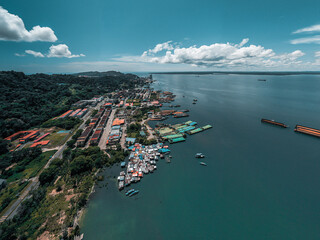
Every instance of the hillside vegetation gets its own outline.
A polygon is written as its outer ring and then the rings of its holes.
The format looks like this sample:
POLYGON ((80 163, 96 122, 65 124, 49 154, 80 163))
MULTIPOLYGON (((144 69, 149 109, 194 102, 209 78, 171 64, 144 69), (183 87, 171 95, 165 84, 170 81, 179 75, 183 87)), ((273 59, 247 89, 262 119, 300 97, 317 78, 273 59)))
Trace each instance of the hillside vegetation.
POLYGON ((140 80, 137 76, 130 74, 124 74, 120 73, 107 75, 103 75, 96 77, 79 77, 76 75, 53 75, 41 74, 25 75, 25 73, 10 71, 0 73, 0 138, 4 138, 20 130, 24 130, 34 126, 38 126, 53 117, 57 116, 70 109, 71 105, 81 99, 89 99, 97 95, 101 95, 114 90, 124 88, 133 88, 140 80))

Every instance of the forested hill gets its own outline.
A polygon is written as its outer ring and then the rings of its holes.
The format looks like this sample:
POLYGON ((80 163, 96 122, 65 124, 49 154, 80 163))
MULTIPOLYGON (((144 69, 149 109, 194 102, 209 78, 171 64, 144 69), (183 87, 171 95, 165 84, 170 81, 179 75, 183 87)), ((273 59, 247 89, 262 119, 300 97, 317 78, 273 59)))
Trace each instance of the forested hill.
POLYGON ((96 95, 100 95, 117 89, 134 87, 136 83, 141 83, 140 78, 135 75, 129 74, 119 74, 116 76, 101 76, 92 78, 84 77, 79 77, 75 75, 54 75, 40 74, 26 75, 21 72, 8 71, 6 72, 2 71, 0 74, 0 138, 4 138, 17 131, 39 125, 47 120, 64 112, 70 108, 72 104, 82 99, 90 99, 96 95))
POLYGON ((125 74, 120 72, 114 71, 101 72, 95 71, 92 71, 88 72, 83 72, 74 74, 72 75, 78 76, 95 77, 102 77, 109 76, 120 77, 124 77, 122 76, 133 78, 137 77, 136 75, 130 74, 125 74))

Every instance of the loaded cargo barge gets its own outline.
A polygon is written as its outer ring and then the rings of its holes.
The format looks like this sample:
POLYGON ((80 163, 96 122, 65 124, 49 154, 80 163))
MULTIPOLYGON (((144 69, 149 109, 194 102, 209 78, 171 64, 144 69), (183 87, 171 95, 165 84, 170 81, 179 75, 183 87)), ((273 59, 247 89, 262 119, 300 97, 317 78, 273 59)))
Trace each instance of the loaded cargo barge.
POLYGON ((205 125, 205 126, 198 128, 197 128, 193 130, 192 130, 186 132, 191 135, 204 131, 209 129, 213 127, 210 125, 205 125))
POLYGON ((261 122, 266 123, 267 123, 281 127, 285 128, 289 127, 288 126, 282 123, 277 122, 273 120, 263 119, 261 119, 261 122))
POLYGON ((313 136, 318 137, 320 137, 320 130, 318 129, 311 128, 300 125, 296 125, 295 129, 293 130, 300 133, 302 133, 313 136))

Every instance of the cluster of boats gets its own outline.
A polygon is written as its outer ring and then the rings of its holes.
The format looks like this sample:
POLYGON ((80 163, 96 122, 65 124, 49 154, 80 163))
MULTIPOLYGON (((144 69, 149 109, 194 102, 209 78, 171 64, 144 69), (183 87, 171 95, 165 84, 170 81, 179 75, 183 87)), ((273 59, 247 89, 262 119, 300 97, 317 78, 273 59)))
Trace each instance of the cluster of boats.
POLYGON ((139 182, 143 178, 144 174, 153 173, 157 168, 156 163, 160 158, 164 158, 164 154, 171 152, 168 148, 161 143, 156 144, 147 146, 138 143, 128 149, 132 151, 129 156, 129 160, 126 171, 121 171, 118 177, 118 187, 120 191, 125 187, 131 185, 129 184, 139 182))

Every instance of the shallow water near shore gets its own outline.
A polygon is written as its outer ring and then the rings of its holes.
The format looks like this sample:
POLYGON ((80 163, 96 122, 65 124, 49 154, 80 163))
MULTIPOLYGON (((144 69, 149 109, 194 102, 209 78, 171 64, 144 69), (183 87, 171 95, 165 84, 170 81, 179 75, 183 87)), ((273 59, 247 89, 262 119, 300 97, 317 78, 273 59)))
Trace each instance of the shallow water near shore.
POLYGON ((170 164, 160 159, 157 164, 158 170, 145 176, 140 182, 129 187, 141 190, 139 194, 131 198, 124 196, 124 191, 118 192, 113 176, 119 175, 120 167, 114 166, 103 174, 112 176, 99 185, 109 182, 107 187, 97 188, 90 201, 82 223, 81 231, 87 239, 175 239, 320 239, 320 156, 319 151, 320 139, 293 132, 294 126, 300 124, 320 129, 320 76, 305 75, 291 76, 216 75, 152 75, 157 82, 152 85, 156 89, 170 91, 177 95, 176 100, 173 104, 180 104, 182 109, 190 109, 189 118, 167 119, 166 123, 175 123, 190 120, 198 122, 199 127, 210 123, 213 128, 198 134, 188 136, 186 142, 169 145, 173 158, 170 164), (286 124, 291 128, 285 129, 261 123, 261 118, 273 119, 286 124), (198 152, 204 153, 207 167, 201 166, 194 156, 198 152), (198 99, 197 104, 191 104, 194 98, 198 99), (266 82, 256 80, 263 77, 266 82))

